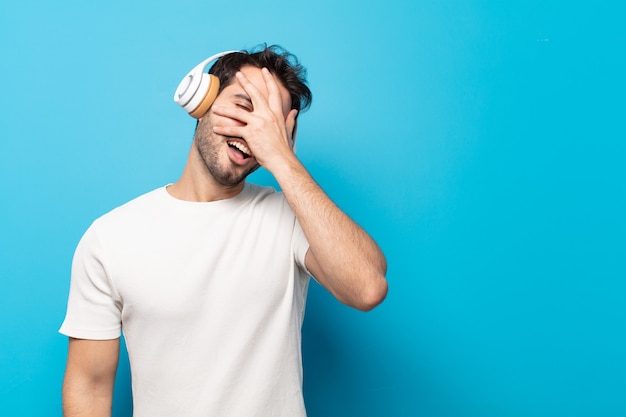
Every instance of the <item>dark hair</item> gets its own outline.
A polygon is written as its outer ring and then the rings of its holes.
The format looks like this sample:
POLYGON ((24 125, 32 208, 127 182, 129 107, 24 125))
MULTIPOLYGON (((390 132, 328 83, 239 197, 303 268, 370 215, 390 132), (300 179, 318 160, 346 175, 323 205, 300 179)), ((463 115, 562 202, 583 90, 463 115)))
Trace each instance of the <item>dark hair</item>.
POLYGON ((234 82, 236 72, 247 65, 259 68, 267 68, 274 76, 278 78, 290 94, 291 102, 291 108, 298 110, 298 114, 311 106, 312 94, 306 83, 306 69, 301 65, 296 57, 281 47, 276 45, 269 46, 263 45, 261 50, 254 52, 241 51, 228 54, 220 58, 211 68, 209 73, 217 76, 220 81, 219 93, 226 87, 234 82))

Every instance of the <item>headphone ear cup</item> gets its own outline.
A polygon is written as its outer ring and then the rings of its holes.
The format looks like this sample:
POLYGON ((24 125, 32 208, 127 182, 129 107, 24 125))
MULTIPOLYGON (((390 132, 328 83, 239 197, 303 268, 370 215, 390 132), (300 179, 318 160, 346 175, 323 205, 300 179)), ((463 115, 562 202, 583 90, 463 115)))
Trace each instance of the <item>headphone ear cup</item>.
POLYGON ((205 115, 215 100, 219 92, 220 82, 218 77, 212 74, 203 73, 198 91, 194 95, 189 104, 184 107, 192 117, 198 119, 205 115))
POLYGON ((201 118, 208 110, 217 96, 220 86, 219 78, 217 76, 210 74, 204 72, 209 63, 229 54, 238 52, 243 53, 243 51, 237 51, 234 50, 221 52, 210 57, 200 63, 187 74, 179 84, 174 94, 174 101, 184 109, 188 114, 197 119, 201 118))

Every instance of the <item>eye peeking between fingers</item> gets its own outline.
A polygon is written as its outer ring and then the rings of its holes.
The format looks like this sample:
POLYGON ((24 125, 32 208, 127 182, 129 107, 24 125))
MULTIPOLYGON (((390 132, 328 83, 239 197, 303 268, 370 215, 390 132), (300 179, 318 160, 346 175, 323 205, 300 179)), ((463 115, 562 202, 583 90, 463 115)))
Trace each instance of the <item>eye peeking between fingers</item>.
POLYGON ((252 112, 254 108, 253 107, 252 100, 247 95, 243 94, 235 94, 233 98, 234 98, 234 102, 236 106, 245 110, 249 112, 252 112))

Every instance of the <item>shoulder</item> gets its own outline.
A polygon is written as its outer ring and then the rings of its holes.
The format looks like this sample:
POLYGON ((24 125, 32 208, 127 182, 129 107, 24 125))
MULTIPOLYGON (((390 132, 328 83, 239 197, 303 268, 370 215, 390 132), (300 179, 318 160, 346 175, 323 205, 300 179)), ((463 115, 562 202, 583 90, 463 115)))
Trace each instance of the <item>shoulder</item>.
POLYGON ((280 193, 276 191, 273 187, 269 186, 263 186, 255 184, 250 183, 246 183, 244 192, 246 192, 249 200, 256 201, 262 201, 268 199, 276 198, 280 193))
POLYGON ((165 187, 160 187, 137 197, 115 208, 103 215, 95 219, 91 226, 92 229, 123 227, 149 217, 151 213, 159 209, 164 199, 165 187))
POLYGON ((277 227, 278 223, 292 228, 296 221, 295 216, 283 193, 271 187, 265 186, 260 186, 253 184, 246 184, 249 189, 247 201, 248 211, 256 220, 267 225, 273 225, 277 227))
POLYGON ((262 186, 248 183, 246 184, 248 195, 248 202, 252 203, 256 207, 289 207, 283 193, 270 186, 262 186))

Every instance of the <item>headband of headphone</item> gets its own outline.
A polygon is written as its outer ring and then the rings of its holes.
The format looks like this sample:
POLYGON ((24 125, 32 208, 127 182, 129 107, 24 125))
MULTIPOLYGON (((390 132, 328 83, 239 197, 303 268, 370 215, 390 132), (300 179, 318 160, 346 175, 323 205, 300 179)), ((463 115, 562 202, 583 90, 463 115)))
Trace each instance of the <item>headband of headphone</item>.
POLYGON ((201 118, 206 113, 218 94, 220 83, 218 77, 204 72, 208 64, 227 54, 241 51, 226 51, 211 56, 192 69, 183 79, 180 83, 174 95, 174 101, 193 117, 197 119, 201 118))

